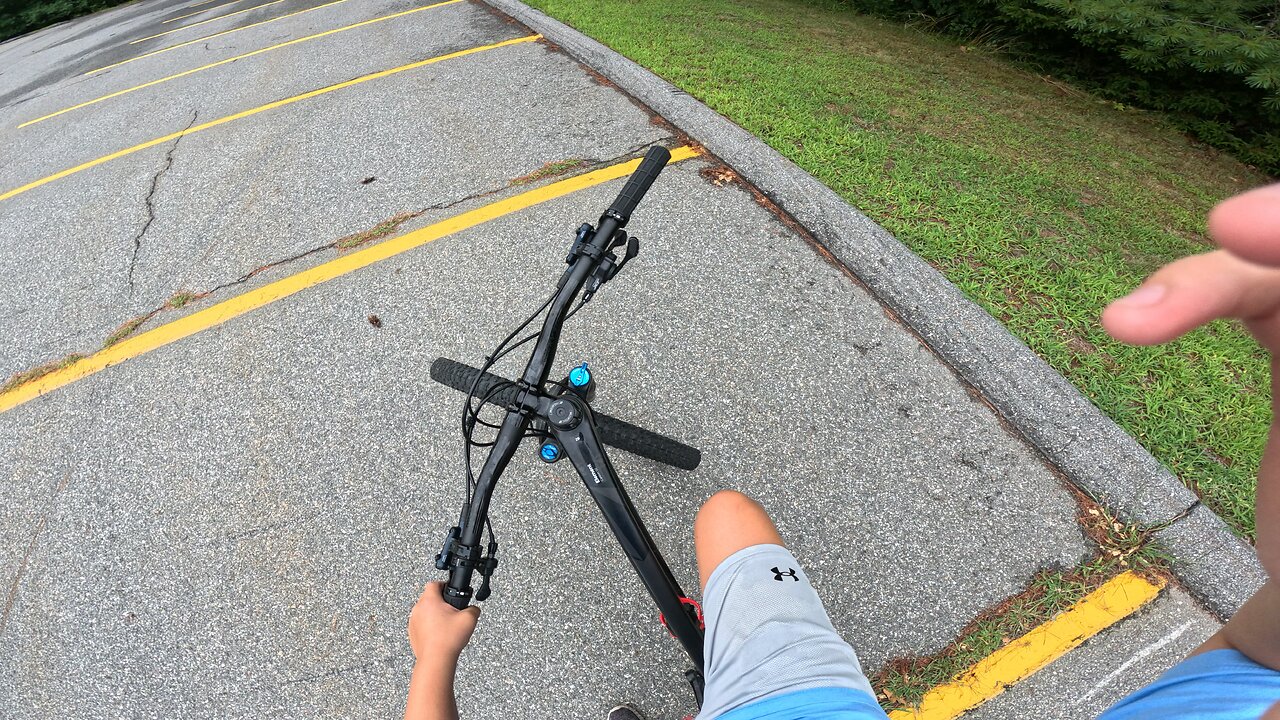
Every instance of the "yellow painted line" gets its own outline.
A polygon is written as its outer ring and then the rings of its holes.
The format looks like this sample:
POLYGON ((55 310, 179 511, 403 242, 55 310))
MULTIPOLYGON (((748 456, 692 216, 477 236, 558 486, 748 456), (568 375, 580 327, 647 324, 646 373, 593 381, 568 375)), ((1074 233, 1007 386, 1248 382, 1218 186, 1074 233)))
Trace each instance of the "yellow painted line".
POLYGON ((151 140, 58 172, 35 181, 0 194, 0 202, 49 183, 157 145, 234 121, 359 84, 443 61, 510 45, 538 40, 542 35, 532 35, 439 56, 362 76, 354 79, 297 95, 220 118, 151 140))
POLYGON ((208 40, 291 17, 347 2, 347 0, 334 0, 327 3, 231 29, 211 34, 203 37, 173 45, 83 73, 82 76, 87 76, 124 65, 128 63, 157 55, 172 50, 208 41, 208 40))
MULTIPOLYGON (((174 33, 187 30, 201 25, 235 16, 247 12, 283 2, 285 0, 273 0, 263 4, 200 21, 195 22, 176 28, 132 41, 128 44, 136 44, 174 33)), ((200 11, 201 13, 211 11, 224 6, 214 6, 216 7, 200 11)))
POLYGON ((1025 679, 1093 636, 1130 615, 1155 598, 1164 586, 1164 581, 1154 583, 1132 572, 1125 572, 1112 579, 1056 617, 1006 645, 981 661, 954 681, 934 688, 924 697, 917 710, 898 710, 889 714, 890 720, 951 720, 993 698, 1009 687, 1025 679))
MULTIPOLYGON (((42 377, 0 395, 0 412, 4 412, 40 396, 112 366, 182 339, 307 289, 488 221, 628 175, 640 165, 640 159, 634 159, 553 183, 455 216, 406 234, 337 258, 239 295, 122 341, 42 377)), ((670 163, 679 162, 697 156, 697 150, 687 146, 672 150, 670 163)))
MULTIPOLYGON (((180 15, 176 18, 170 18, 167 20, 161 20, 160 24, 165 24, 174 23, 188 18, 192 18, 203 13, 211 13, 221 8, 228 8, 233 5, 239 3, 239 0, 233 0, 229 3, 225 3, 208 8, 184 15, 180 15)), ((228 18, 240 13, 245 13, 254 8, 248 8, 223 15, 214 19, 228 18)), ((283 3, 284 0, 272 0, 267 5, 274 5, 277 3, 283 3)), ((263 5, 257 5, 258 9, 263 5)))
POLYGON ((137 85, 68 107, 18 125, 17 128, 23 128, 58 116, 142 89, 155 86, 176 79, 188 76, 210 69, 279 49, 354 29, 461 2, 463 0, 447 0, 434 4, 355 23, 337 28, 287 41, 208 64, 137 85))

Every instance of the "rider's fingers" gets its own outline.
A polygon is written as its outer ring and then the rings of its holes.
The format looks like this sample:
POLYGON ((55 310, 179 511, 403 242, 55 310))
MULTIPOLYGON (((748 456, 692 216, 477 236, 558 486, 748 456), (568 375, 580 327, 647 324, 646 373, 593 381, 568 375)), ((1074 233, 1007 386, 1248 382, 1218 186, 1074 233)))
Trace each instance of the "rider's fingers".
POLYGON ((426 584, 419 598, 420 601, 428 599, 433 597, 438 598, 442 596, 445 583, 441 581, 434 581, 426 584))
MULTIPOLYGON (((1223 317, 1258 319, 1273 315, 1280 306, 1280 269, 1263 267, 1246 262, 1226 251, 1218 251, 1181 259, 1160 269, 1131 294, 1112 303, 1104 310, 1102 320, 1104 327, 1113 337, 1129 343, 1147 345, 1167 342, 1206 322, 1223 317)), ((1278 338, 1258 338, 1270 346, 1278 338)))
POLYGON ((1250 262, 1271 266, 1280 266, 1280 184, 1272 184, 1234 197, 1220 203, 1210 214, 1208 221, 1209 232, 1219 246, 1250 262))

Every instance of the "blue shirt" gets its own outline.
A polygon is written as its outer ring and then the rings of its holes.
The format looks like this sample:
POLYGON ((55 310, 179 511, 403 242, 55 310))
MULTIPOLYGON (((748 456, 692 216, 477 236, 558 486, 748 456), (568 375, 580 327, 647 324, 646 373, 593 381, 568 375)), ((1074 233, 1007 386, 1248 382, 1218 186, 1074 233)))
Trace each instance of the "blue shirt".
POLYGON ((1098 720, 1135 720, 1149 718, 1183 718, 1199 720, 1256 720, 1273 704, 1280 701, 1280 673, 1260 665, 1236 650, 1223 649, 1210 651, 1188 658, 1172 668, 1154 682, 1124 699, 1100 716, 1098 720))
POLYGON ((716 720, 887 720, 887 716, 871 695, 861 690, 846 688, 816 688, 791 692, 751 703, 718 716, 716 720))
MULTIPOLYGON (((1256 720, 1273 704, 1280 701, 1280 673, 1262 666, 1235 650, 1215 650, 1191 657, 1172 668, 1150 685, 1125 698, 1101 715, 1097 720, 1139 720, 1177 718, 1188 720, 1256 720)), ((716 720, 884 720, 887 716, 871 696, 864 691, 842 688, 819 688, 792 692, 752 703, 719 716, 716 720)))

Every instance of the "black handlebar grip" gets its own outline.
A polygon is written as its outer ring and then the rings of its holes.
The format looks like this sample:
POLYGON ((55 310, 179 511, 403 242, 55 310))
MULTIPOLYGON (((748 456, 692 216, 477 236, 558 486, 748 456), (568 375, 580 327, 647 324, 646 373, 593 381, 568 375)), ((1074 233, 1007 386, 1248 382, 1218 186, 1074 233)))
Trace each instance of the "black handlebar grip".
POLYGON ((625 225, 631 214, 670 159, 670 153, 665 147, 655 146, 649 149, 638 168, 630 177, 626 185, 609 208, 609 213, 618 216, 620 225, 625 225))
POLYGON ((447 584, 442 590, 443 599, 446 603, 459 610, 464 610, 470 605, 470 595, 466 593, 454 594, 450 592, 450 589, 447 584))

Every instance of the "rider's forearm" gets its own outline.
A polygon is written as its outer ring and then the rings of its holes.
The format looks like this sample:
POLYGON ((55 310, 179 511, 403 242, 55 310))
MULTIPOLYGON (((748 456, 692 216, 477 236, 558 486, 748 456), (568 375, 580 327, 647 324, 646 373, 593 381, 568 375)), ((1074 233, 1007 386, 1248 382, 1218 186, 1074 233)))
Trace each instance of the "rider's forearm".
MULTIPOLYGON (((1256 546, 1259 559, 1263 567, 1271 578, 1280 580, 1280 428, 1273 423, 1260 464, 1256 490, 1255 512, 1256 546)), ((1275 380, 1272 401, 1273 416, 1280 422, 1280 380, 1275 380)), ((1271 372, 1273 378, 1280 379, 1280 353, 1273 349, 1271 372)))
POLYGON ((1220 633, 1230 645, 1258 663, 1276 670, 1280 670, 1280 580, 1271 579, 1229 620, 1220 633))
POLYGON ((1213 636, 1198 648, 1193 654, 1222 649, 1235 649, 1259 664, 1280 671, 1280 621, 1280 580, 1270 580, 1250 598, 1248 602, 1213 636))
MULTIPOLYGON (((1257 535, 1257 551, 1260 562, 1271 579, 1249 599, 1221 630, 1201 647, 1201 651, 1222 648, 1235 648, 1257 663, 1280 671, 1280 427, 1273 425, 1263 456, 1258 477, 1255 512, 1257 535)), ((1280 393, 1273 391, 1273 410, 1276 418, 1280 418, 1280 393)), ((1271 366, 1273 378, 1280 378, 1280 358, 1273 358, 1271 366)))
POLYGON ((434 660, 420 660, 415 664, 411 679, 405 713, 405 720, 458 720, 458 715, 454 693, 454 679, 457 661, 445 658, 434 660))

